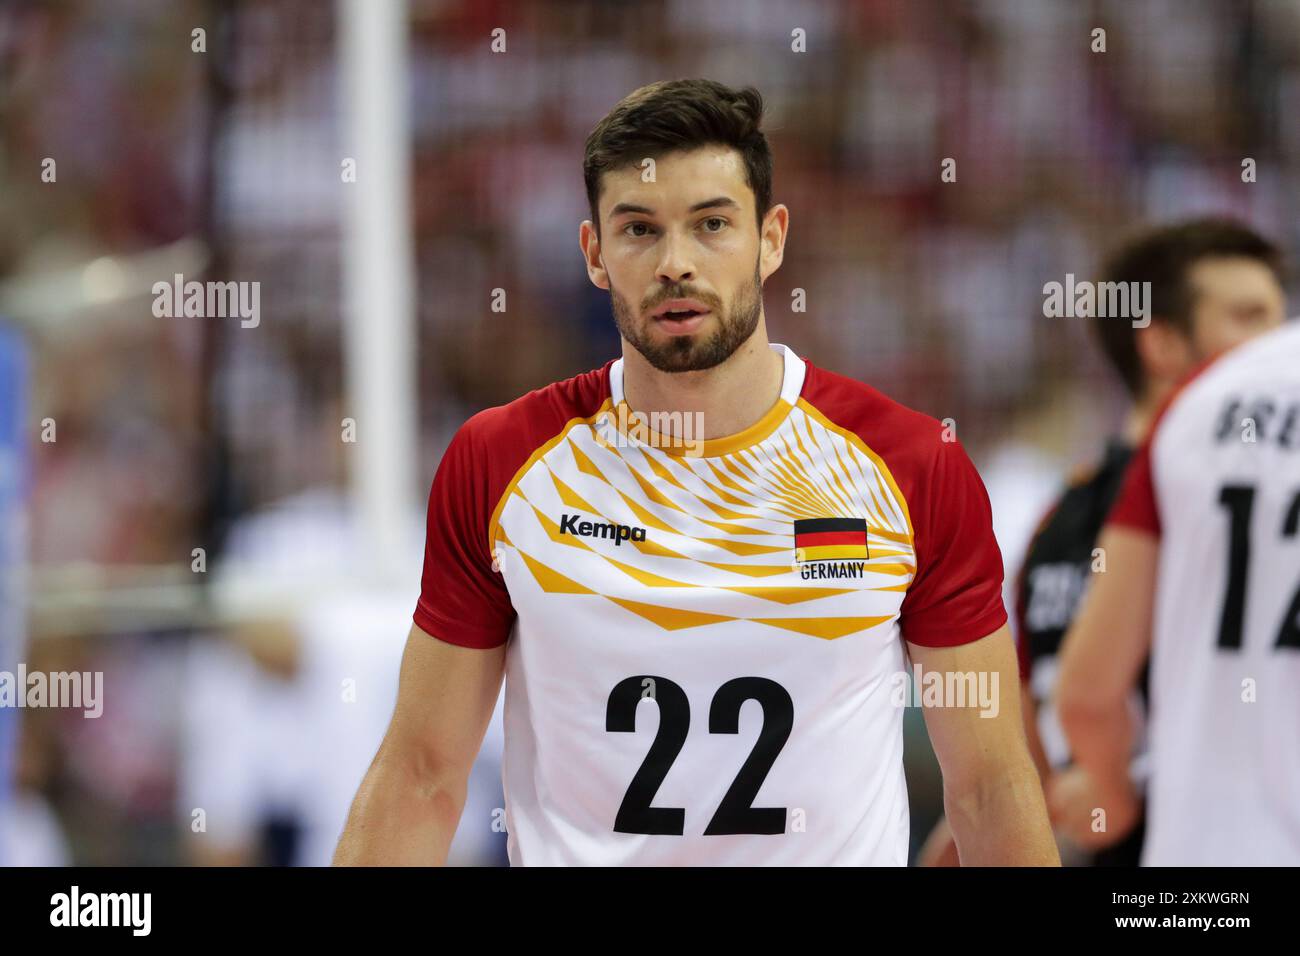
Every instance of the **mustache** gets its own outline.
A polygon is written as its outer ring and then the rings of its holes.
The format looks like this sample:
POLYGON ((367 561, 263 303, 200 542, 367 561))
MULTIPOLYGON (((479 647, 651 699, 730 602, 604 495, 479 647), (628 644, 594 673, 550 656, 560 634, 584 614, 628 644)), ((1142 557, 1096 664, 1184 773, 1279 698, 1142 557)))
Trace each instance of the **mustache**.
POLYGON ((668 293, 658 297, 650 303, 644 306, 644 311, 649 311, 668 301, 676 299, 694 299, 702 303, 711 310, 716 311, 716 303, 709 297, 686 290, 681 290, 668 293))

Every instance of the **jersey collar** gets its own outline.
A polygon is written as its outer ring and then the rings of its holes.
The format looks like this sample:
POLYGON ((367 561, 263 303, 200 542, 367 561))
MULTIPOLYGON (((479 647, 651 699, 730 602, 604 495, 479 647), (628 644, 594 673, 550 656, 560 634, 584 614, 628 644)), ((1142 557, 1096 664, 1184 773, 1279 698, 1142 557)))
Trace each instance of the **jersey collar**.
MULTIPOLYGON (((802 389, 806 372, 806 365, 790 347, 777 343, 769 343, 769 348, 781 354, 784 362, 784 372, 780 400, 792 405, 796 404, 802 389)), ((611 403, 616 406, 624 401, 623 382, 624 359, 620 357, 611 366, 609 376, 611 403)))
MULTIPOLYGON (((777 429, 798 401, 803 387, 807 366, 790 347, 777 343, 769 343, 769 347, 783 356, 784 370, 781 392, 777 401, 759 421, 740 432, 733 435, 706 440, 695 445, 693 454, 702 457, 716 457, 729 454, 760 442, 777 429)), ((620 356, 610 367, 609 378, 611 403, 615 409, 626 408, 623 389, 623 360, 620 356)), ((691 454, 669 441, 660 441, 651 433, 653 442, 664 451, 673 454, 691 454)))

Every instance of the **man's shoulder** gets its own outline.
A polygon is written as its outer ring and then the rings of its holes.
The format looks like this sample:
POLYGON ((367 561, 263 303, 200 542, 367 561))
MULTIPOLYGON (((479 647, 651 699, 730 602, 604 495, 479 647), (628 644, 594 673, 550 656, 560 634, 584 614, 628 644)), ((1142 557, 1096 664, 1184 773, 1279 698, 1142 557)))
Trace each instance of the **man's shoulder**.
POLYGON ((485 442, 497 447, 528 448, 528 453, 563 432, 569 423, 594 418, 609 397, 609 372, 613 359, 601 367, 533 390, 507 403, 481 410, 469 418, 461 427, 460 432, 477 443, 485 442))
POLYGON ((808 367, 801 402, 837 429, 854 435, 873 452, 885 457, 891 464, 916 465, 930 462, 948 446, 958 446, 955 423, 945 423, 891 398, 869 384, 806 362, 808 367))
POLYGON ((884 497, 898 502, 907 526, 907 540, 914 550, 915 574, 907 585, 900 616, 903 637, 912 645, 942 647, 975 641, 1000 629, 1008 621, 1001 597, 1003 561, 994 536, 988 497, 978 474, 958 440, 954 422, 938 420, 889 397, 872 386, 809 364, 799 407, 866 453, 890 486, 884 497))

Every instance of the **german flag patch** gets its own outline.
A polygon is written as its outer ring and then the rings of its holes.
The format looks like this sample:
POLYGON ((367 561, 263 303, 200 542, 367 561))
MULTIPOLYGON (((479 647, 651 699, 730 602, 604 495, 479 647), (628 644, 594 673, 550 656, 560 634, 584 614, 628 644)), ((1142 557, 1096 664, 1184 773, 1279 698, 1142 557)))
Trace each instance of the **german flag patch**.
POLYGON ((796 561, 800 563, 819 561, 862 560, 869 559, 866 522, 864 518, 817 518, 813 519, 799 519, 794 522, 794 544, 796 561))

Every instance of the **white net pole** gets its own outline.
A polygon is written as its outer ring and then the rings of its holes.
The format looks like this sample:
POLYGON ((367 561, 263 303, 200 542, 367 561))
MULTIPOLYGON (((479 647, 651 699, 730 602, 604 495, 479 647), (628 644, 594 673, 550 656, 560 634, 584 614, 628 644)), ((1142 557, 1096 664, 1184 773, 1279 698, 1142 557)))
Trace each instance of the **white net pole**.
POLYGON ((356 443, 349 456, 351 497, 364 537, 366 577, 393 583, 410 578, 410 568, 401 560, 414 508, 414 459, 417 440, 415 368, 414 279, 410 197, 407 52, 409 16, 405 0, 338 0, 338 36, 343 117, 340 161, 355 159, 356 182, 343 182, 343 260, 345 379, 344 417, 356 419, 356 443))

